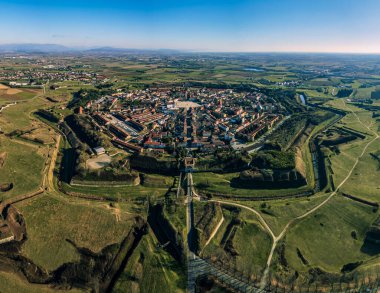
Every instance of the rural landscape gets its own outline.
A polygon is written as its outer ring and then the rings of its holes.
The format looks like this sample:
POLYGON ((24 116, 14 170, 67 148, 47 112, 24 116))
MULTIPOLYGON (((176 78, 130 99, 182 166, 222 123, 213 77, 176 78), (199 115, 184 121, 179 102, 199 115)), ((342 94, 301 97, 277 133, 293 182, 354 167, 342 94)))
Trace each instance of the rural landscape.
POLYGON ((4 292, 97 291, 127 292, 238 291, 247 292, 283 290, 288 291, 324 291, 334 287, 345 290, 376 286, 380 262, 379 194, 380 142, 380 77, 375 74, 380 65, 376 59, 352 56, 310 55, 206 54, 202 55, 149 53, 136 55, 129 52, 100 58, 105 53, 90 52, 74 56, 48 56, 44 54, 3 54, 0 61, 1 137, 0 144, 1 221, 0 286, 4 292))
POLYGON ((1 2, 0 33, 0 293, 80 292, 103 293, 341 293, 380 293, 380 73, 380 2, 376 0, 321 0, 315 1, 293 0, 185 0, 181 1, 81 0, 52 1, 42 0, 10 0, 1 2))

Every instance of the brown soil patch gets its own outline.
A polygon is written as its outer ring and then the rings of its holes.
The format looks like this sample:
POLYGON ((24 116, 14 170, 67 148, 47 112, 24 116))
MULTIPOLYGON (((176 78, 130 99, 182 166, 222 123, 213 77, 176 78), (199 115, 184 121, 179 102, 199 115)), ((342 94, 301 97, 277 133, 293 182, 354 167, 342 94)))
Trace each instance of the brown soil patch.
POLYGON ((0 85, 0 90, 7 89, 9 89, 9 87, 5 85, 1 84, 0 85))
POLYGON ((1 152, 0 155, 0 168, 4 166, 7 154, 6 152, 1 152))
POLYGON ((25 139, 37 142, 44 144, 50 144, 54 143, 53 134, 54 136, 54 131, 50 129, 38 127, 38 128, 31 129, 31 130, 26 133, 22 134, 20 137, 25 139))
POLYGON ((7 89, 6 94, 11 95, 17 94, 22 92, 21 90, 10 88, 11 89, 7 89))
POLYGON ((13 235, 10 229, 10 228, 4 220, 0 220, 0 240, 10 237, 13 235))
POLYGON ((20 241, 24 239, 24 237, 26 234, 26 229, 25 222, 22 216, 16 208, 12 206, 7 206, 3 211, 3 217, 5 213, 6 218, 6 222, 8 225, 14 236, 16 241, 20 241))
POLYGON ((111 157, 106 154, 102 154, 95 158, 88 159, 86 163, 88 169, 93 170, 101 169, 102 168, 108 166, 111 162, 111 157))
POLYGON ((139 283, 135 281, 132 281, 131 284, 131 292, 134 293, 140 293, 140 290, 139 283))
POLYGON ((296 149, 296 153, 295 160, 296 169, 305 179, 306 177, 306 168, 305 163, 302 157, 302 153, 301 149, 297 147, 296 149))
POLYGON ((106 208, 112 211, 110 212, 115 216, 115 220, 118 222, 122 221, 121 220, 121 211, 119 207, 117 206, 111 207, 113 206, 107 205, 106 204, 106 208))

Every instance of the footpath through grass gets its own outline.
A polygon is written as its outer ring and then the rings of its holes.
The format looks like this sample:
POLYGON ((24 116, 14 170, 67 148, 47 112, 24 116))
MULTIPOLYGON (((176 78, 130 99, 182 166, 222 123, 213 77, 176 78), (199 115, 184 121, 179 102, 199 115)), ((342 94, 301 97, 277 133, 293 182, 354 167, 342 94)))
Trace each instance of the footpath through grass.
POLYGON ((208 246, 204 249, 203 254, 206 257, 210 257, 215 260, 224 264, 229 264, 230 268, 235 268, 239 271, 247 275, 256 275, 264 270, 269 252, 271 247, 271 238, 264 230, 254 214, 248 211, 232 207, 234 208, 224 208, 222 209, 225 220, 208 246), (241 221, 239 225, 232 226, 231 223, 236 216, 241 221), (239 210, 238 215, 235 213, 239 210))
POLYGON ((316 206, 322 202, 327 198, 328 194, 324 194, 320 193, 320 194, 307 198, 297 199, 281 200, 277 200, 265 202, 240 202, 238 203, 253 208, 259 212, 265 220, 274 233, 275 235, 279 235, 289 221, 303 214, 309 210, 316 206))
POLYGON ((370 253, 366 251, 364 243, 365 236, 368 229, 377 216, 372 207, 338 196, 336 196, 322 208, 303 220, 294 227, 290 229, 286 237, 286 258, 290 266, 298 271, 305 272, 311 267, 319 267, 323 270, 329 272, 339 273, 344 264, 371 259, 370 253), (297 248, 309 264, 305 265, 297 253, 297 248))
POLYGON ((117 282, 116 283, 113 292, 117 293, 128 292, 184 292, 186 289, 186 275, 183 267, 180 266, 170 254, 158 246, 158 242, 151 231, 143 237, 139 245, 131 257, 117 282))

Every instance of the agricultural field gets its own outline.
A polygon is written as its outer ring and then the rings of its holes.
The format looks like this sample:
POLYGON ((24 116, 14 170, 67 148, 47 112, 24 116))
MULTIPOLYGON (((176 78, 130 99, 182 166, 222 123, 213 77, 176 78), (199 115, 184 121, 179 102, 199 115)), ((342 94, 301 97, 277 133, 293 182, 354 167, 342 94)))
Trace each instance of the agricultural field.
POLYGON ((29 100, 37 95, 42 93, 42 90, 40 89, 16 88, 12 88, 7 86, 0 83, 0 102, 17 102, 25 100, 29 100))

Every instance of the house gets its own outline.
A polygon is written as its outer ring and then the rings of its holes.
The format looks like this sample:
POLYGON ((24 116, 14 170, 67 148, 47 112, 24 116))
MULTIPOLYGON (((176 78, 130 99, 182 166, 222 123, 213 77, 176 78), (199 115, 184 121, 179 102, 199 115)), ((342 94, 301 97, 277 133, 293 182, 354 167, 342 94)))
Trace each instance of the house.
POLYGON ((96 147, 93 149, 96 155, 106 154, 105 153, 105 149, 102 147, 96 147))

